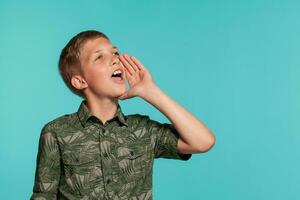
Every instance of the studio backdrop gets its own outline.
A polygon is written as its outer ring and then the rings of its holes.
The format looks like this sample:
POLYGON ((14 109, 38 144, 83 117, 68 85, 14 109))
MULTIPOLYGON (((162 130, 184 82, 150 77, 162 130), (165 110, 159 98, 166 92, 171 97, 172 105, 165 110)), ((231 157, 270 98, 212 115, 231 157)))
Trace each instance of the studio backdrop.
MULTIPOLYGON (((17 1, 11 0, 0 2, 0 67, 1 71, 0 88, 0 199, 15 200, 29 199, 32 192, 40 131, 43 125, 61 115, 76 112, 81 99, 70 92, 63 82, 58 72, 58 60, 61 50, 71 37, 84 30, 97 30, 106 33, 113 43, 119 47, 120 52, 136 56, 149 70, 158 86, 167 94, 195 115, 211 129, 216 137, 216 143, 212 150, 206 153, 196 154, 187 162, 169 159, 155 159, 153 182, 153 199, 158 200, 202 200, 293 200, 300 199, 299 187, 300 183, 300 125, 299 121, 300 101, 300 2, 295 0, 264 0, 242 1, 234 0, 154 1, 129 0, 103 1, 17 1)), ((119 102, 126 115, 137 113, 144 114, 160 122, 169 122, 167 118, 152 106, 140 98, 134 98, 119 102)))

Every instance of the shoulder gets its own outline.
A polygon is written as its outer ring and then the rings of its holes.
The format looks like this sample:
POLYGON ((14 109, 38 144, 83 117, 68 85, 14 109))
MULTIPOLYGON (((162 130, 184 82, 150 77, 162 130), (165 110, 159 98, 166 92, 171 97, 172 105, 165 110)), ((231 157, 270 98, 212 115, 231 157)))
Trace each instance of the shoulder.
POLYGON ((69 126, 68 125, 73 118, 74 120, 74 113, 70 113, 72 114, 67 114, 61 115, 51 120, 46 122, 42 127, 42 134, 46 132, 50 132, 54 133, 65 126, 69 126))
POLYGON ((169 123, 162 123, 152 118, 149 115, 137 114, 126 115, 127 121, 129 125, 130 126, 134 128, 146 127, 147 128, 154 127, 158 127, 166 125, 169 125, 169 123))
POLYGON ((132 121, 139 121, 148 119, 149 117, 150 116, 146 115, 135 113, 136 114, 132 114, 126 115, 127 120, 132 121))
POLYGON ((149 117, 148 115, 144 115, 136 113, 134 114, 126 115, 126 122, 130 125, 128 126, 133 126, 143 123, 145 123, 149 117))
POLYGON ((151 118, 147 115, 139 114, 138 113, 134 114, 126 115, 126 120, 130 127, 134 127, 134 128, 138 126, 138 127, 142 126, 146 126, 148 122, 150 119, 151 118))

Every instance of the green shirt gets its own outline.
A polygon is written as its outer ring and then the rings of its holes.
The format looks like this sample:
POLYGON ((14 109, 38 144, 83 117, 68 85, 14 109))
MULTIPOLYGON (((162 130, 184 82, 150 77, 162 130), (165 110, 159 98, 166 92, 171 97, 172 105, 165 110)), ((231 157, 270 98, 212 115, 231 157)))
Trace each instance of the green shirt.
POLYGON ((179 135, 173 125, 168 123, 160 123, 151 119, 147 115, 133 114, 124 116, 119 103, 117 112, 113 118, 104 123, 95 116, 90 113, 86 105, 86 100, 82 100, 77 112, 61 116, 51 121, 44 125, 41 131, 36 165, 35 178, 31 200, 52 200, 56 199, 61 200, 65 199, 72 200, 82 199, 83 200, 96 200, 109 199, 116 200, 141 199, 145 200, 152 199, 152 177, 154 158, 163 158, 184 160, 188 160, 192 154, 182 154, 178 152, 177 145, 179 135))

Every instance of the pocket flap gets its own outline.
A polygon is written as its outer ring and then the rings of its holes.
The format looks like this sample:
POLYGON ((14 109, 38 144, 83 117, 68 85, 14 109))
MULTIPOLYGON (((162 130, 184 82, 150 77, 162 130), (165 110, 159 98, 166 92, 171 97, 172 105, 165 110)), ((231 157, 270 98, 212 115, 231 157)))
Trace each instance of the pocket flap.
POLYGON ((137 149, 130 149, 128 154, 127 157, 129 159, 134 159, 143 155, 144 154, 143 149, 139 148, 135 148, 137 149))
POLYGON ((93 156, 84 154, 76 153, 67 153, 69 154, 64 154, 62 157, 62 159, 64 163, 64 164, 71 165, 80 165, 92 162, 96 159, 93 156))

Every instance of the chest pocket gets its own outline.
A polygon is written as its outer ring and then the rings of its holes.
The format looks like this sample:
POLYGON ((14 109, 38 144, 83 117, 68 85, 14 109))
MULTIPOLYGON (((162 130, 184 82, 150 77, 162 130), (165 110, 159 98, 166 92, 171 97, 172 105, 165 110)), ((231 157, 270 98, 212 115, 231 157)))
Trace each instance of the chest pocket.
POLYGON ((69 152, 64 152, 62 155, 62 159, 65 177, 66 177, 66 181, 67 183, 74 192, 78 194, 82 194, 86 192, 86 190, 93 187, 99 183, 101 179, 101 172, 100 167, 98 164, 96 157, 90 154, 83 153, 81 152, 71 151, 69 152))
POLYGON ((130 182, 139 180, 143 180, 146 174, 147 154, 144 147, 140 146, 139 147, 133 146, 124 146, 118 148, 118 163, 120 170, 120 174, 125 182, 130 182))

